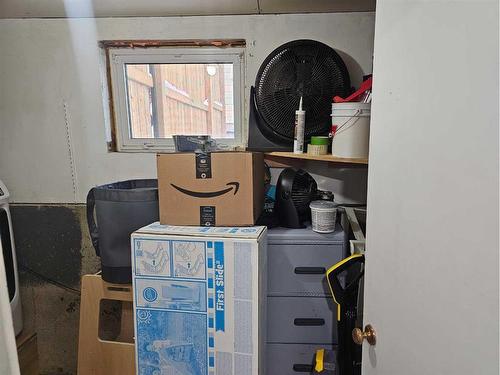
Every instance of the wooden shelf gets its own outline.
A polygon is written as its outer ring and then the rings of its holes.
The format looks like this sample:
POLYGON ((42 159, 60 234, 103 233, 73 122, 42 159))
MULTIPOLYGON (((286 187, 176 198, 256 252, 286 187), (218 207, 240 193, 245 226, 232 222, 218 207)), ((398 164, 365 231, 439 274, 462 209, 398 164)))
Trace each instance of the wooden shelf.
POLYGON ((360 158, 345 158, 332 156, 331 154, 325 155, 310 155, 306 153, 302 154, 296 154, 292 152, 269 152, 265 154, 265 159, 272 162, 277 166, 282 165, 287 165, 291 164, 295 161, 317 161, 322 162, 342 164, 361 165, 368 165, 368 159, 360 158))

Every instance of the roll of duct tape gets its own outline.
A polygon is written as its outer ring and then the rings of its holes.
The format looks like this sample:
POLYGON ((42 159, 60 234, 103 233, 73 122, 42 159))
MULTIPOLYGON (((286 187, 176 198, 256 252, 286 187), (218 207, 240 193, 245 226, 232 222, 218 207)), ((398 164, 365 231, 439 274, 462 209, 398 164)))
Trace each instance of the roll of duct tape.
POLYGON ((308 144, 307 149, 307 153, 310 155, 326 155, 328 152, 328 145, 318 145, 308 144))

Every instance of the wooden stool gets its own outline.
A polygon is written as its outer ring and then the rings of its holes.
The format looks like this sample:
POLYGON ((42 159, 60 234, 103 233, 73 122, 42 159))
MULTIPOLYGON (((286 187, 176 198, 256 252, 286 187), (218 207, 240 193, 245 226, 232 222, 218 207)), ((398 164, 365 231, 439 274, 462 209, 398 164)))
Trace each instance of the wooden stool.
POLYGON ((23 375, 39 375, 39 360, 37 342, 37 334, 26 327, 24 327, 22 332, 16 339, 18 358, 20 369, 20 373, 23 375))
POLYGON ((135 346, 133 342, 134 333, 133 322, 132 285, 111 284, 102 280, 100 275, 83 275, 82 280, 80 316, 78 360, 78 375, 91 375, 135 375, 135 346), (114 341, 100 339, 100 318, 100 308, 102 300, 122 301, 120 332, 114 341))

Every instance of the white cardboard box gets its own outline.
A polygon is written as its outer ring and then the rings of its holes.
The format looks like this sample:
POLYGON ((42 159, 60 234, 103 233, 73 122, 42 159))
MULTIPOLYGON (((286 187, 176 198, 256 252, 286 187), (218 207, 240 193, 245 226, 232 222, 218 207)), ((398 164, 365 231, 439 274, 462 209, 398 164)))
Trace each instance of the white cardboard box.
POLYGON ((265 227, 185 227, 162 225, 154 223, 131 234, 132 255, 137 374, 182 375, 261 375, 265 373, 265 329, 267 240, 265 227))

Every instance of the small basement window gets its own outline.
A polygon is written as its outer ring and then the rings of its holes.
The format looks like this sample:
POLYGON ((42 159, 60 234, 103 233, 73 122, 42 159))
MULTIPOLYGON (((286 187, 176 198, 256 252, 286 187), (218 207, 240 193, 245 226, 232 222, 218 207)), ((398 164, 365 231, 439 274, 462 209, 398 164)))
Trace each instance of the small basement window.
POLYGON ((174 151, 172 135, 209 135, 219 143, 230 148, 243 145, 242 113, 244 40, 242 46, 234 47, 225 45, 224 48, 207 45, 201 47, 175 46, 149 46, 106 47, 108 59, 108 79, 112 101, 112 130, 116 151, 174 151))

